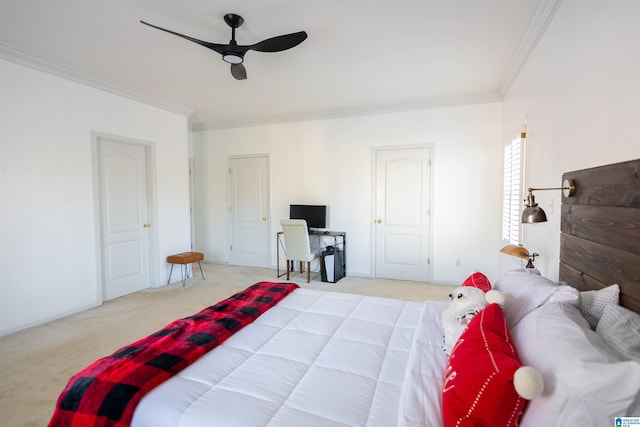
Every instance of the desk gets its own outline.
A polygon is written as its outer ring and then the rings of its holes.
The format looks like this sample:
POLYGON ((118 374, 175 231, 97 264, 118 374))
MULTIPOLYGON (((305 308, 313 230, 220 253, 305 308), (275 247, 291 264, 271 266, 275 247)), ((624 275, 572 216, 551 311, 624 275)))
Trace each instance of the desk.
MULTIPOLYGON (((335 283, 341 278, 346 276, 346 232, 338 231, 325 231, 309 230, 309 238, 316 237, 320 240, 324 240, 326 238, 333 239, 333 244, 324 246, 325 248, 328 246, 332 246, 341 253, 341 257, 338 257, 340 264, 338 267, 339 271, 335 272, 337 280, 334 281, 325 279, 322 281, 335 283)), ((277 261, 277 278, 281 277, 286 274, 286 269, 282 274, 280 271, 280 250, 286 255, 286 251, 283 240, 283 232, 281 231, 277 233, 276 245, 277 261)))

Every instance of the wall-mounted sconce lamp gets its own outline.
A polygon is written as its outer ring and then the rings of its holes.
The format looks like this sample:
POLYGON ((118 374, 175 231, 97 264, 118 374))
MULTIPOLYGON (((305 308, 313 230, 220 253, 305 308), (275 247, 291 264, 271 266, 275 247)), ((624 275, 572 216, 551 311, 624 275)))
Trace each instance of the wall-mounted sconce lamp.
POLYGON ((519 258, 524 259, 528 261, 526 268, 535 268, 533 262, 535 261, 535 257, 540 255, 538 253, 534 253, 530 254, 528 250, 521 245, 507 245, 500 250, 500 252, 519 258))
POLYGON ((546 215, 543 209, 539 207, 535 200, 533 193, 533 191, 555 190, 563 190, 564 197, 572 197, 575 193, 575 182, 572 180, 565 179, 562 187, 554 188, 528 188, 528 194, 525 206, 522 213, 522 223, 533 223, 546 222, 547 220, 546 215))

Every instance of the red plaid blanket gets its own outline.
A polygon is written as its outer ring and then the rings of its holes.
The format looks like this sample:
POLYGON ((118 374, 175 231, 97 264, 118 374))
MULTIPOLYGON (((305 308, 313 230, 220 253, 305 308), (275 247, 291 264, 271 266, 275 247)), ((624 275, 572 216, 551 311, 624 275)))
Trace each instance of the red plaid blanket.
POLYGON ((281 283, 259 282, 230 297, 191 316, 174 321, 159 331, 119 350, 110 356, 98 360, 71 378, 59 397, 49 426, 79 427, 94 426, 129 426, 136 406, 146 393, 199 358, 203 354, 220 344, 235 332, 251 322, 299 286, 292 283, 281 283))

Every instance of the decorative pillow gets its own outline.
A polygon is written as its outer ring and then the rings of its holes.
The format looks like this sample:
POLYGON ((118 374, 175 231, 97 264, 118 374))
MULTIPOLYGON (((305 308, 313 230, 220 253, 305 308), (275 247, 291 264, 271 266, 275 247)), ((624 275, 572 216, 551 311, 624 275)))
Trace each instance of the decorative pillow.
POLYGON ((605 308, 596 328, 596 333, 611 347, 615 350, 626 360, 634 360, 640 363, 640 315, 632 311, 618 305, 608 304, 605 308))
POLYGON ((516 426, 526 404, 526 400, 517 394, 514 384, 514 373, 522 366, 511 340, 501 308, 496 304, 490 304, 474 317, 457 342, 446 366, 442 397, 443 417, 445 427, 454 426, 516 426))
POLYGON ((622 361, 619 355, 612 349, 592 330, 577 308, 566 304, 546 304, 524 317, 512 331, 512 336, 523 363, 538 369, 543 377, 545 389, 541 396, 531 401, 521 423, 522 427, 562 427, 576 425, 593 427, 611 425, 614 417, 626 415, 640 391, 640 364, 632 361, 622 361))
POLYGON ((588 322, 592 329, 596 328, 599 320, 603 313, 605 306, 609 304, 619 305, 619 286, 614 284, 599 290, 587 291, 580 292, 581 308, 582 315, 588 322))
POLYGON ((566 285, 561 285, 539 275, 515 270, 504 273, 495 283, 495 288, 505 294, 506 301, 504 307, 504 313, 508 326, 512 328, 527 314, 548 301, 552 296, 556 302, 565 302, 577 305, 579 300, 579 293, 576 289, 566 285))

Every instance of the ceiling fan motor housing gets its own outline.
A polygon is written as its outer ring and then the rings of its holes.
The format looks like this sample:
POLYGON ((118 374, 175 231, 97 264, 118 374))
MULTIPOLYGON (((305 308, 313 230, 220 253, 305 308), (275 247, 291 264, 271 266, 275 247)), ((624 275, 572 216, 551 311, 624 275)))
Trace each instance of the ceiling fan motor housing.
POLYGON ((244 21, 242 17, 236 14, 231 13, 224 15, 224 19, 227 24, 232 28, 237 28, 242 25, 244 21))

